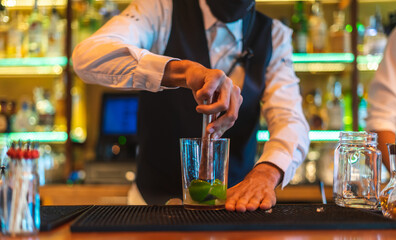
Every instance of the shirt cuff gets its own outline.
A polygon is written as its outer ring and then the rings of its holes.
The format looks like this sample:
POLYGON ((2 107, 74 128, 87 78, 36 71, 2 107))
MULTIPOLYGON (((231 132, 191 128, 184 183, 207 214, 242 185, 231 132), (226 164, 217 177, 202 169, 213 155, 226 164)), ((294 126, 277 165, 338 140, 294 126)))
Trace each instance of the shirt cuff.
POLYGON ((295 174, 296 170, 299 165, 297 159, 303 159, 303 153, 299 150, 297 149, 293 155, 293 157, 297 160, 291 160, 289 154, 283 152, 279 150, 269 150, 265 151, 256 163, 255 165, 267 162, 272 164, 276 166, 283 171, 283 179, 281 185, 282 189, 291 181, 295 174))
POLYGON ((175 60, 179 60, 179 59, 161 55, 155 54, 148 52, 140 59, 138 64, 135 70, 134 79, 134 88, 143 89, 153 92, 157 92, 167 88, 161 86, 161 82, 164 74, 166 64, 170 61, 175 60))

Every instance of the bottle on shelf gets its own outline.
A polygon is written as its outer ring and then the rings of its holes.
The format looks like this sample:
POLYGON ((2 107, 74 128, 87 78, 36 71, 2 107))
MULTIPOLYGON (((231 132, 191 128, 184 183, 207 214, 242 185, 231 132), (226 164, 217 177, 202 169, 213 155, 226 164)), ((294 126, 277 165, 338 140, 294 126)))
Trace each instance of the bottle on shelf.
POLYGON ((370 15, 370 20, 369 25, 366 29, 365 31, 364 40, 363 53, 366 55, 382 55, 384 50, 387 43, 387 39, 382 22, 382 18, 381 13, 379 7, 377 7, 375 15, 371 16, 370 15))
POLYGON ((1 1, 0 2, 0 58, 4 58, 6 57, 6 53, 8 38, 8 31, 9 25, 8 27, 9 18, 8 11, 1 1))
POLYGON ((334 21, 334 24, 330 26, 329 33, 329 39, 331 43, 330 45, 329 43, 330 51, 333 52, 338 53, 342 53, 351 52, 351 36, 349 32, 345 30, 345 12, 341 10, 333 12, 334 21))
POLYGON ((9 128, 8 124, 7 113, 6 111, 7 107, 7 101, 5 99, 1 99, 0 102, 0 133, 4 133, 7 132, 8 128, 9 128))
POLYGON ((53 7, 51 11, 50 22, 48 30, 48 45, 47 56, 50 57, 62 56, 63 54, 63 47, 64 43, 63 39, 64 35, 64 22, 56 9, 56 8, 53 7))
POLYGON ((332 130, 342 130, 344 129, 343 118, 344 118, 345 106, 343 99, 342 92, 342 86, 340 82, 336 80, 334 76, 331 76, 328 83, 328 92, 327 90, 328 95, 326 104, 327 108, 327 129, 332 130))
POLYGON ((324 110, 322 106, 322 94, 320 89, 316 88, 305 96, 304 103, 305 114, 310 126, 311 131, 312 130, 323 130, 325 129, 324 122, 324 110))
POLYGON ((38 0, 35 0, 33 9, 29 17, 28 21, 29 25, 28 30, 28 56, 31 57, 40 57, 44 56, 43 41, 44 41, 43 36, 44 29, 43 22, 43 17, 38 8, 38 0))
POLYGON ((23 100, 21 104, 21 107, 17 112, 14 119, 13 118, 11 130, 14 132, 32 132, 36 130, 36 127, 38 123, 38 119, 37 114, 34 110, 31 105, 28 101, 23 100))
POLYGON ((327 24, 324 18, 322 6, 321 2, 319 0, 315 0, 315 1, 312 6, 311 13, 308 22, 309 41, 308 47, 309 45, 308 51, 311 52, 316 53, 320 53, 325 52, 327 43, 327 24))
POLYGON ((294 13, 291 19, 291 23, 293 31, 293 43, 294 51, 298 53, 307 53, 308 27, 307 18, 304 12, 304 3, 303 1, 299 1, 295 3, 294 12, 294 13))
POLYGON ((359 83, 358 86, 357 90, 357 94, 359 98, 358 113, 358 125, 359 131, 364 131, 366 127, 367 109, 367 104, 368 106, 367 99, 367 91, 364 91, 364 88, 362 83, 359 83))
POLYGON ((86 10, 80 18, 78 22, 78 35, 77 42, 80 42, 85 39, 92 35, 95 31, 99 29, 102 23, 102 17, 98 11, 95 8, 93 4, 93 0, 87 0, 87 3, 86 1, 87 6, 86 10))
POLYGON ((25 56, 26 51, 24 43, 25 36, 26 30, 24 27, 24 22, 23 15, 18 11, 14 11, 11 18, 9 31, 8 34, 7 56, 7 57, 12 58, 20 58, 25 56))
POLYGON ((104 24, 114 16, 118 15, 119 13, 119 11, 117 5, 118 4, 111 0, 105 0, 105 1, 102 8, 99 11, 102 16, 102 25, 104 24))
POLYGON ((54 120, 55 110, 51 101, 50 96, 50 92, 40 87, 36 87, 33 92, 34 95, 35 107, 39 117, 38 126, 38 130, 41 131, 51 131, 53 130, 54 120))

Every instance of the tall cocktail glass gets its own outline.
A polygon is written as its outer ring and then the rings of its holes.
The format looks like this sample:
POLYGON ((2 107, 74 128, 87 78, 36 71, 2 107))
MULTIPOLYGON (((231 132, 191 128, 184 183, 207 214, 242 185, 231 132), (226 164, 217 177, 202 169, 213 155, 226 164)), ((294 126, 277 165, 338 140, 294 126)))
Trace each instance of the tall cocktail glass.
POLYGON ((182 170, 183 194, 183 204, 186 209, 210 209, 215 210, 224 208, 226 197, 228 175, 229 153, 229 139, 224 138, 220 139, 183 138, 180 141, 180 146, 182 170), (207 156, 202 156, 202 152, 207 153, 207 156), (204 152, 202 148, 208 148, 204 150, 204 152))

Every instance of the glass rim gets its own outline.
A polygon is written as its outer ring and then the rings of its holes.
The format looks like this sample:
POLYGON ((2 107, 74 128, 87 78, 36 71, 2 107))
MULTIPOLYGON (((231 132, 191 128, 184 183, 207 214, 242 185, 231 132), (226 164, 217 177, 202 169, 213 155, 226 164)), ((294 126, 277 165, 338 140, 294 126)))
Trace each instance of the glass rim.
POLYGON ((358 131, 341 131, 339 137, 340 142, 343 143, 361 143, 363 142, 371 144, 376 144, 377 142, 378 135, 374 132, 358 131))
MULTIPOLYGON (((180 138, 180 141, 191 140, 195 141, 199 141, 203 139, 201 138, 196 137, 192 138, 180 138)), ((222 138, 214 139, 212 138, 209 140, 214 141, 228 141, 231 139, 229 138, 222 138)))

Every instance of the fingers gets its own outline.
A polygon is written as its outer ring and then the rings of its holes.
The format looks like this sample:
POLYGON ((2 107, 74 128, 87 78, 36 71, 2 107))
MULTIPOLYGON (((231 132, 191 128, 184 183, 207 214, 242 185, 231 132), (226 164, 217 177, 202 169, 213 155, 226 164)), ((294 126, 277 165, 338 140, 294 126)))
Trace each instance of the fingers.
POLYGON ((254 211, 259 208, 265 210, 269 209, 274 206, 275 206, 276 202, 276 198, 274 193, 266 192, 246 192, 243 194, 235 194, 227 198, 226 204, 225 206, 226 210, 231 211, 243 212, 248 211, 254 211))
POLYGON ((232 80, 227 77, 223 71, 216 69, 208 69, 205 73, 203 81, 203 85, 196 91, 197 99, 200 101, 208 100, 211 99, 215 92, 216 91, 222 92, 222 90, 227 92, 228 91, 229 92, 232 85, 232 80))
POLYGON ((230 104, 228 110, 221 116, 215 121, 211 123, 207 126, 207 131, 209 132, 213 132, 212 134, 212 138, 216 139, 221 137, 224 133, 227 130, 233 126, 238 117, 238 112, 243 100, 242 101, 242 96, 240 95, 240 91, 239 87, 236 86, 235 85, 231 95, 230 104))
POLYGON ((201 66, 193 66, 188 72, 187 86, 192 89, 194 97, 198 104, 196 111, 203 114, 214 115, 218 116, 220 113, 224 113, 222 116, 208 125, 206 130, 208 134, 212 134, 212 138, 220 138, 226 130, 233 126, 238 116, 239 109, 243 101, 240 88, 238 86, 234 85, 231 79, 227 77, 223 71, 215 69, 208 69, 201 66), (204 100, 212 100, 211 104, 204 104, 204 100))
POLYGON ((254 211, 259 208, 265 210, 269 209, 274 206, 275 206, 276 202, 275 188, 273 182, 274 180, 269 177, 271 169, 265 164, 262 166, 255 168, 246 176, 244 180, 237 185, 231 188, 227 192, 227 197, 225 206, 226 210, 231 211, 245 212, 246 211, 254 211))

